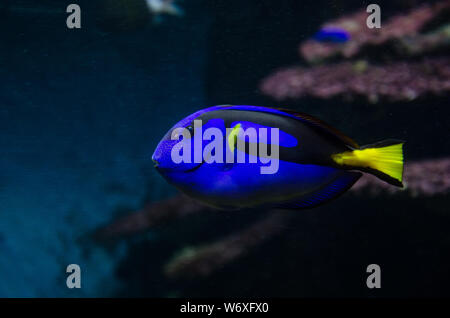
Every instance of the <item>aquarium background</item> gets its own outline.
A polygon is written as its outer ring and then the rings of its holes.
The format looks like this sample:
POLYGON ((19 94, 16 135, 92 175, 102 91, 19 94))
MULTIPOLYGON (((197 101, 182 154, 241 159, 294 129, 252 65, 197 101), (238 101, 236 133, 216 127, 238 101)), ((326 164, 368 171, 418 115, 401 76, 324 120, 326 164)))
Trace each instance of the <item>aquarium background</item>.
MULTIPOLYGON (((146 228, 128 228, 126 235, 113 233, 107 237, 97 234, 110 224, 117 224, 149 206, 164 217, 185 204, 154 206, 179 195, 154 169, 150 157, 159 140, 174 123, 199 109, 218 104, 281 106, 306 112, 325 120, 363 144, 389 138, 405 139, 405 162, 446 158, 450 157, 448 89, 406 100, 370 100, 366 98, 320 98, 313 96, 278 100, 261 91, 261 81, 280 68, 307 64, 300 54, 299 45, 313 36, 324 22, 366 7, 368 1, 224 0, 187 0, 176 2, 184 11, 182 16, 163 15, 154 17, 141 0, 61 1, 2 0, 0 9, 0 297, 196 297, 227 296, 326 297, 434 297, 449 296, 450 241, 449 168, 444 168, 437 186, 415 196, 410 193, 349 193, 329 204, 312 210, 275 212, 284 216, 274 217, 266 210, 225 211, 202 210, 185 217, 178 214, 146 228), (202 273, 200 262, 196 271, 178 269, 179 275, 171 275, 168 266, 175 258, 235 235, 245 247, 240 255, 222 263, 209 273, 202 273), (79 3, 82 11, 82 29, 67 29, 65 8, 72 2, 79 3), (66 288, 66 266, 73 263, 81 265, 82 289, 66 288), (381 289, 368 289, 366 268, 370 263, 381 266, 381 289), (248 237, 238 235, 253 225, 260 228, 248 237)), ((376 1, 382 7, 382 19, 418 6, 420 1, 376 1)), ((360 57, 378 63, 395 63, 399 61, 419 61, 426 53, 410 57, 384 52, 380 54, 362 53, 360 57)), ((428 56, 449 54, 446 46, 428 56)), ((445 25, 448 12, 435 20, 445 25)), ((227 248, 212 255, 227 255, 227 248)))

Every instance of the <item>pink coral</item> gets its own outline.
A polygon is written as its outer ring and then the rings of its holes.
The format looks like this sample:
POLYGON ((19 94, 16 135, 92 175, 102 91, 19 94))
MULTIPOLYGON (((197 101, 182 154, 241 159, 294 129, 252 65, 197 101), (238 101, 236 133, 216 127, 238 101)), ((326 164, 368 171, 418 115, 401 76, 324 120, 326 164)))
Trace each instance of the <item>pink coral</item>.
POLYGON ((449 45, 449 25, 443 17, 450 12, 450 0, 446 0, 432 4, 427 4, 414 9, 408 13, 393 16, 378 29, 369 29, 366 25, 367 12, 363 11, 344 16, 324 24, 321 28, 342 29, 349 33, 350 39, 343 43, 331 43, 308 40, 300 45, 300 52, 309 63, 335 57, 345 58, 343 62, 306 67, 294 66, 277 71, 263 80, 260 86, 261 92, 277 100, 294 99, 309 96, 325 99, 336 97, 363 97, 374 103, 380 100, 395 101, 409 101, 427 95, 440 95, 450 91, 450 60, 446 54, 440 57, 435 53, 442 53, 449 45), (390 54, 391 62, 386 64, 377 63, 366 60, 348 60, 358 56, 364 47, 364 53, 370 53, 375 56, 390 54), (419 58, 415 61, 402 61, 397 58, 406 56, 419 58), (431 57, 426 56, 431 52, 435 54, 431 57), (425 29, 432 29, 424 34, 425 29))
POLYGON ((105 240, 123 237, 145 231, 158 225, 196 213, 198 213, 211 209, 201 205, 183 195, 179 195, 168 199, 157 202, 153 202, 146 205, 140 210, 131 213, 118 219, 95 232, 95 237, 100 240, 105 240))
POLYGON ((324 99, 337 96, 363 96, 374 102, 381 98, 391 101, 411 100, 427 94, 438 94, 450 91, 450 57, 424 59, 420 62, 399 62, 378 66, 361 61, 353 63, 349 62, 344 62, 336 64, 317 66, 312 68, 294 67, 278 71, 262 81, 260 88, 263 93, 279 100, 300 98, 306 96, 320 97, 324 99))
POLYGON ((283 225, 291 215, 287 213, 280 212, 271 214, 241 231, 232 234, 216 242, 197 247, 187 248, 183 250, 165 265, 165 274, 173 278, 207 276, 229 263, 237 259, 250 250, 268 240, 283 230, 283 225))
MULTIPOLYGON (((199 246, 187 247, 178 252, 164 267, 166 275, 172 278, 184 278, 206 277, 223 267, 241 257, 250 250, 269 240, 283 230, 283 225, 287 223, 293 214, 286 211, 274 211, 253 224, 216 241, 199 246)), ((408 163, 405 168, 404 179, 406 185, 405 189, 400 189, 386 183, 371 175, 365 174, 349 191, 354 195, 363 195, 378 196, 386 194, 401 194, 413 197, 428 197, 436 195, 445 195, 450 193, 450 158, 442 158, 408 163)), ((211 209, 196 203, 187 197, 180 195, 169 199, 149 204, 140 211, 131 214, 117 220, 98 231, 101 238, 118 238, 151 229, 156 225, 193 214, 203 212, 211 209)))
POLYGON ((403 189, 393 187, 373 176, 367 174, 356 183, 351 189, 352 192, 360 194, 367 193, 374 195, 402 193, 415 197, 420 196, 428 196, 449 194, 450 190, 450 158, 427 160, 410 163, 405 166, 404 178, 405 188, 403 189))
POLYGON ((357 12, 353 14, 344 16, 333 21, 325 23, 321 28, 337 28, 345 30, 349 33, 351 40, 344 43, 324 43, 313 40, 306 41, 300 45, 300 53, 307 61, 311 62, 328 58, 337 55, 341 55, 345 58, 349 58, 355 56, 364 46, 378 46, 394 39, 400 39, 406 36, 414 36, 429 22, 444 11, 450 9, 450 1, 446 0, 432 5, 427 4, 413 10, 406 14, 402 14, 391 17, 388 21, 382 23, 382 27, 378 29, 376 28, 371 29, 366 26, 366 21, 368 14, 365 10, 357 12))

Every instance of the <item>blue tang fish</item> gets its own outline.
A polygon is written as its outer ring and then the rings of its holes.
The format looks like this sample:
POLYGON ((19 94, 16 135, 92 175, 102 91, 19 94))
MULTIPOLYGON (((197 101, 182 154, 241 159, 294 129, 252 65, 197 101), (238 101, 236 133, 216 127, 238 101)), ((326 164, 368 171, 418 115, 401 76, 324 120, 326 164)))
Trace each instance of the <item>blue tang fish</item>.
POLYGON ((210 206, 222 209, 234 209, 264 206, 297 209, 311 208, 332 200, 345 192, 362 176, 362 172, 373 174, 382 180, 396 186, 402 187, 403 165, 403 142, 393 139, 362 147, 347 136, 318 119, 306 114, 283 109, 254 106, 240 106, 222 105, 201 110, 183 119, 170 129, 159 143, 152 157, 156 169, 167 181, 186 194, 199 201, 210 206), (251 128, 261 132, 263 127, 270 133, 257 135, 255 140, 242 133, 251 128), (222 153, 218 147, 209 152, 205 152, 213 143, 217 146, 222 146, 226 149, 222 153), (174 154, 192 160, 174 160, 174 154), (267 173, 262 173, 264 168, 268 169, 271 164, 273 169, 267 173), (277 156, 268 155, 268 146, 277 156), (257 152, 251 150, 254 145, 259 147, 257 152), (225 160, 211 160, 212 156, 216 158, 225 160), (239 156, 245 161, 236 160, 239 156))
POLYGON ((319 42, 345 43, 346 42, 350 40, 350 34, 346 30, 338 28, 323 28, 317 32, 313 35, 313 39, 314 39, 319 42))

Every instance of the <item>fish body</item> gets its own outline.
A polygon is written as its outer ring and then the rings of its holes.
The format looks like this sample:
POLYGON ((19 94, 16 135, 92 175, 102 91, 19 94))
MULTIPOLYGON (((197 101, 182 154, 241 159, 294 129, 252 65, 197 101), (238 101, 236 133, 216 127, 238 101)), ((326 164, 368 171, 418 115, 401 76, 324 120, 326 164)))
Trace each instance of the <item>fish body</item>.
MULTIPOLYGON (((280 109, 245 105, 240 106, 216 106, 199 111, 187 117, 171 128, 158 145, 152 157, 158 170, 169 182, 188 195, 210 206, 225 209, 234 209, 261 206, 268 206, 297 209, 314 207, 338 196, 351 187, 362 175, 361 171, 370 172, 395 185, 401 185, 401 173, 396 175, 397 179, 361 163, 365 160, 367 150, 358 146, 355 142, 338 131, 319 120, 308 115, 280 109), (212 142, 213 138, 203 138, 191 141, 210 128, 224 136, 217 144, 227 150, 217 156, 222 156, 224 160, 211 162, 204 158, 194 160, 194 153, 200 149, 204 151, 212 142), (269 159, 270 155, 264 155, 260 148, 256 153, 250 150, 253 142, 246 136, 235 131, 247 131, 252 128, 258 131, 266 130, 268 136, 258 135, 256 144, 260 147, 263 143, 268 148, 277 150, 277 158, 269 159), (188 162, 175 163, 173 159, 173 149, 186 141, 184 151, 190 152, 192 160, 188 162), (173 139, 175 130, 184 128, 192 133, 188 136, 173 139), (230 152, 234 162, 228 162, 226 157, 230 152), (261 173, 266 169, 274 167, 269 173, 261 173), (195 127, 194 122, 201 122, 201 127, 195 127), (353 156, 355 149, 359 151, 358 155, 353 156), (238 156, 246 160, 238 162, 238 156)), ((394 140, 380 146, 379 149, 395 145, 397 153, 402 144, 394 140)), ((401 157, 401 163, 395 167, 397 173, 403 166, 401 157)))
POLYGON ((350 40, 350 34, 346 30, 339 28, 323 28, 317 32, 313 35, 313 39, 319 42, 344 43, 350 40))
POLYGON ((183 11, 180 7, 176 5, 174 0, 146 0, 147 6, 151 13, 157 16, 157 15, 166 14, 178 16, 182 16, 183 15, 183 11))

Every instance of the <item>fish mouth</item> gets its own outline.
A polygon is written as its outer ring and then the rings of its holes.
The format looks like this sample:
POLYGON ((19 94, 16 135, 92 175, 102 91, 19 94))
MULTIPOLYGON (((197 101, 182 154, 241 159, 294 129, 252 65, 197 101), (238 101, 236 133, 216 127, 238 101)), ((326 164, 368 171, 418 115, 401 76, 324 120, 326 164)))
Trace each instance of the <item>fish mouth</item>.
MULTIPOLYGON (((155 167, 157 171, 161 172, 170 170, 171 169, 166 169, 160 166, 159 162, 155 160, 152 159, 152 160, 154 164, 154 169, 155 167)), ((194 167, 187 170, 185 170, 180 172, 187 173, 193 172, 195 171, 201 167, 205 162, 206 161, 202 161, 202 162, 194 167)))
POLYGON ((183 171, 186 173, 194 172, 195 171, 201 167, 205 162, 203 159, 202 162, 196 166, 190 169, 183 171))

